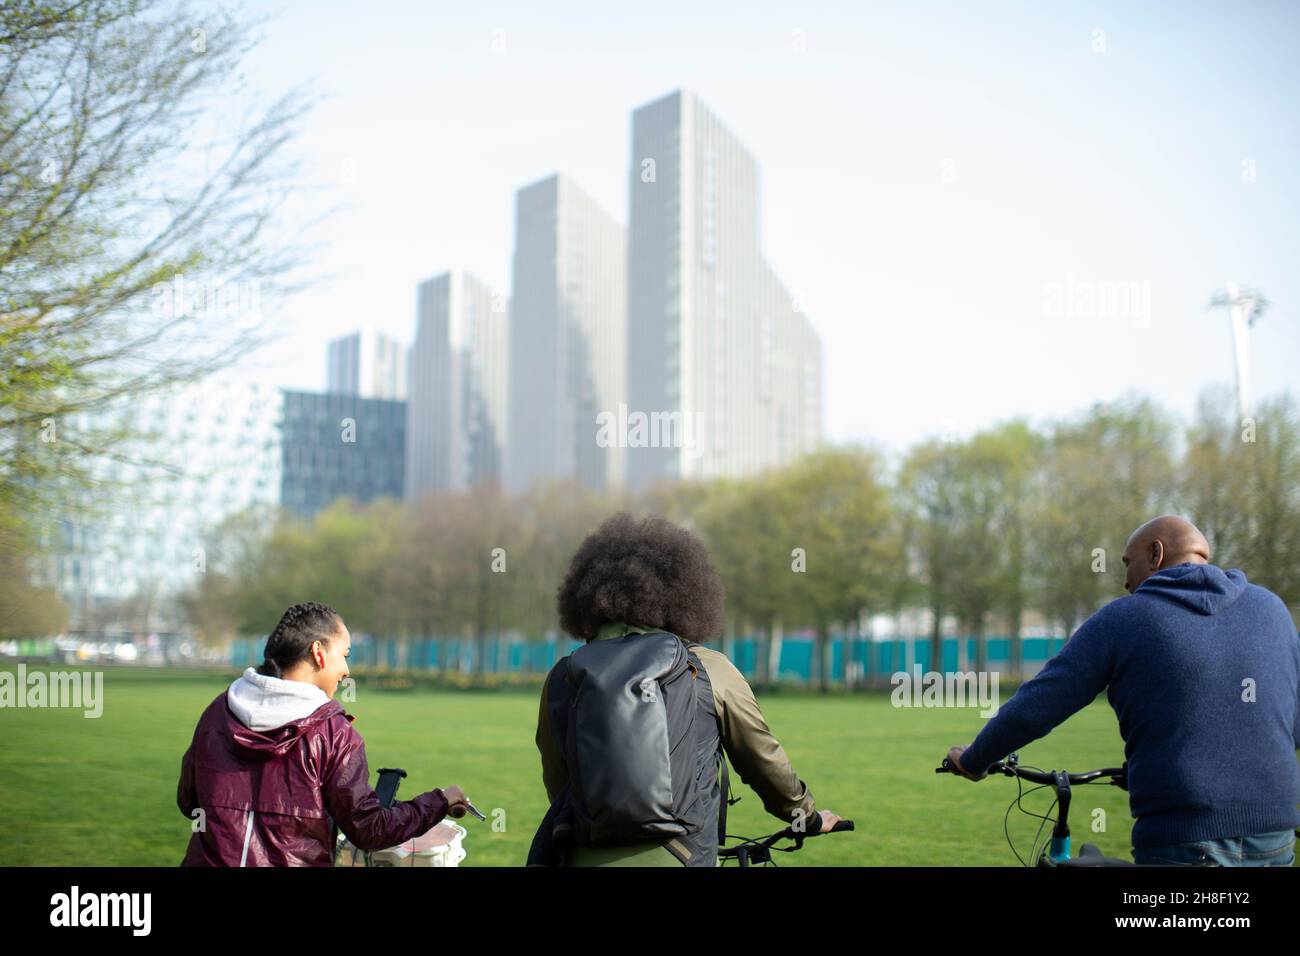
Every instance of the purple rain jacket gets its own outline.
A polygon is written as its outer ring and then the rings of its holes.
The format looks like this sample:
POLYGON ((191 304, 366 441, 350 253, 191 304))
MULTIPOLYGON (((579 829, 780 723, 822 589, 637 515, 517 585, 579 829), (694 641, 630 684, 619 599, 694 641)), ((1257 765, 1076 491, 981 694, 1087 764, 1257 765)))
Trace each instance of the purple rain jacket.
POLYGON ((337 826, 358 849, 372 851, 394 846, 428 831, 445 817, 448 804, 441 791, 433 790, 383 810, 376 792, 370 786, 364 742, 340 704, 311 684, 264 676, 251 668, 210 704, 199 719, 192 743, 183 758, 176 800, 181 811, 195 823, 183 866, 332 866, 337 826))

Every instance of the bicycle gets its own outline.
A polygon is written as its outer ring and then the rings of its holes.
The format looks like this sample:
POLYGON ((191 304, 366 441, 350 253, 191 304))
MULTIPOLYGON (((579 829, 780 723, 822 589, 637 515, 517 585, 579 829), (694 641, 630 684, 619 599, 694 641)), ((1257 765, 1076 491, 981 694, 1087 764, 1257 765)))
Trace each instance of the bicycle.
MULTIPOLYGON (((772 857, 772 852, 794 852, 802 848, 804 840, 811 835, 792 826, 762 838, 747 838, 729 834, 724 839, 741 840, 738 845, 718 849, 720 865, 734 859, 740 867, 747 867, 752 865, 777 866, 772 857), (780 847, 774 845, 784 839, 794 840, 794 846, 780 847)), ((376 789, 383 807, 391 807, 395 799, 400 780, 408 774, 402 769, 385 768, 378 771, 379 779, 376 789)), ((360 854, 363 867, 388 866, 393 864, 378 861, 375 854, 354 850, 343 834, 339 833, 336 841, 335 852, 336 865, 345 853, 350 853, 353 860, 360 854)), ((850 820, 840 820, 828 832, 854 831, 854 823, 850 820)), ((824 835, 820 832, 811 836, 824 835)))
MULTIPOLYGON (((747 838, 729 834, 724 836, 724 840, 741 840, 739 844, 729 847, 719 847, 718 854, 720 865, 725 865, 733 859, 741 868, 755 865, 764 866, 778 866, 772 856, 773 852, 794 852, 802 848, 805 839, 811 836, 804 831, 798 831, 792 826, 764 837, 754 838, 747 838), (794 846, 779 847, 774 844, 786 839, 794 840, 794 846)), ((851 831, 855 829, 853 820, 840 820, 830 830, 810 835, 819 837, 825 833, 851 831)))
MULTIPOLYGON (((989 775, 998 773, 1017 778, 1018 792, 1004 816, 1004 832, 1009 846, 1022 865, 1027 867, 1032 865, 1021 857, 1010 837, 1008 823, 1012 807, 1042 821, 1031 848, 1030 859, 1036 859, 1035 865, 1041 867, 1080 866, 1133 866, 1132 861, 1106 856, 1093 844, 1081 844, 1078 857, 1071 859, 1071 839, 1068 820, 1072 789, 1074 785, 1092 785, 1106 778, 1106 783, 1127 790, 1126 767, 1107 768, 1078 773, 1054 770, 1050 771, 1020 766, 1018 755, 1014 753, 989 767, 989 775), (1024 808, 1021 802, 1025 795, 1051 786, 1057 796, 1046 814, 1036 814, 1024 808), (1037 845, 1046 822, 1055 823, 1049 842, 1045 842, 1040 851, 1037 845), (1024 790, 1022 780, 1039 785, 1024 790), (1057 807, 1061 810, 1055 819, 1050 815, 1057 807)), ((941 766, 935 769, 935 773, 959 773, 946 756, 941 766)))

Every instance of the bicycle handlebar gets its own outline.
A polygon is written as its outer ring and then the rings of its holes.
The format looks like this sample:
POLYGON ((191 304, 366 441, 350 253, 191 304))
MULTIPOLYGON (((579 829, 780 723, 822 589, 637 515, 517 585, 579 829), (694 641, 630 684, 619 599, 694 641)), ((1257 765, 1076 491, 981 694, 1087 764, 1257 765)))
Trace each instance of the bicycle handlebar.
POLYGON ((742 851, 757 858, 767 858, 760 855, 762 850, 771 850, 777 842, 786 839, 795 840, 795 847, 779 848, 791 851, 801 848, 805 838, 819 836, 834 832, 854 831, 855 827, 853 820, 840 819, 830 830, 824 830, 810 835, 806 830, 797 831, 791 826, 766 837, 744 841, 736 846, 719 848, 718 853, 719 857, 737 857, 742 855, 742 851), (760 854, 755 854, 755 848, 761 848, 760 854))
POLYGON ((795 831, 792 826, 760 840, 761 845, 771 846, 782 839, 792 839, 801 844, 803 839, 822 835, 833 832, 851 831, 855 829, 854 821, 841 819, 829 830, 818 831, 818 833, 811 834, 806 831, 795 831))
MULTIPOLYGON (((987 771, 988 775, 1000 774, 1022 778, 1031 782, 1052 785, 1057 781, 1051 772, 1042 772, 1020 767, 1013 754, 1009 761, 999 761, 990 766, 987 771)), ((1110 777, 1113 785, 1124 787, 1126 768, 1104 768, 1078 773, 1070 773, 1066 775, 1070 784, 1086 784, 1103 777, 1110 777)), ((935 773, 960 774, 949 758, 945 757, 941 766, 935 769, 935 773)))

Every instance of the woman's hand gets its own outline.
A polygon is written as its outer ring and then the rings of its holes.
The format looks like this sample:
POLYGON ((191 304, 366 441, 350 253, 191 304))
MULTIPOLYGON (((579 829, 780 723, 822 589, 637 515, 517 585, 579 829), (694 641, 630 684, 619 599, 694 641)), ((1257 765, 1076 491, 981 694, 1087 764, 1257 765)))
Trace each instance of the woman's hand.
POLYGON ((458 819, 465 816, 468 811, 469 802, 463 791, 457 786, 449 786, 439 791, 447 802, 447 814, 453 818, 458 819))

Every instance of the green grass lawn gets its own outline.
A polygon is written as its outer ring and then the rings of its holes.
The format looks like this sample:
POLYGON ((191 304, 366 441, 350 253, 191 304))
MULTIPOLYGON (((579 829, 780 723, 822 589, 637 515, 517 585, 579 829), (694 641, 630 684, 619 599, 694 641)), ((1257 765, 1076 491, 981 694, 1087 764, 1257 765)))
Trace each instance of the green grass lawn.
MULTIPOLYGON (((180 762, 201 711, 237 675, 201 672, 106 669, 103 716, 90 720, 76 710, 2 708, 0 718, 0 865, 177 865, 185 852, 191 825, 174 804, 180 762)), ((801 853, 780 856, 780 865, 1017 865, 1003 837, 1003 814, 1016 792, 1016 781, 999 776, 976 784, 932 771, 952 744, 969 743, 983 723, 976 709, 893 708, 887 694, 825 697, 785 692, 760 698, 768 722, 822 806, 856 821, 856 831, 811 840, 801 853)), ((489 818, 489 823, 466 819, 466 866, 521 865, 546 804, 534 739, 538 698, 531 692, 381 691, 359 680, 355 702, 345 704, 365 739, 370 767, 399 766, 409 771, 398 797, 409 798, 430 787, 458 784, 489 818), (496 807, 505 810, 504 833, 489 827, 496 807)), ((1122 746, 1114 716, 1105 703, 1095 703, 1020 754, 1025 764, 1081 770, 1122 764, 1122 746)), ((1125 792, 1107 785, 1077 789, 1070 815, 1075 843, 1094 842, 1107 854, 1127 857, 1131 825, 1125 792), (1093 809, 1106 811, 1106 832, 1091 832, 1093 809)), ((733 772, 733 786, 744 799, 729 810, 729 831, 753 837, 780 829, 733 772)), ((1026 856, 1038 822, 1013 811, 1010 832, 1026 856)), ((1025 801, 1030 808, 1044 813, 1052 799, 1042 790, 1025 801)))

